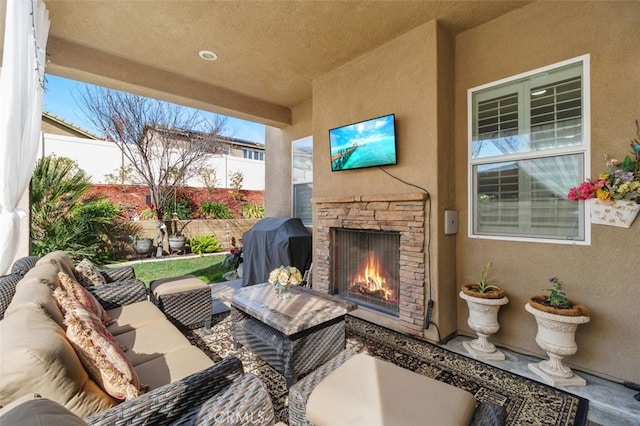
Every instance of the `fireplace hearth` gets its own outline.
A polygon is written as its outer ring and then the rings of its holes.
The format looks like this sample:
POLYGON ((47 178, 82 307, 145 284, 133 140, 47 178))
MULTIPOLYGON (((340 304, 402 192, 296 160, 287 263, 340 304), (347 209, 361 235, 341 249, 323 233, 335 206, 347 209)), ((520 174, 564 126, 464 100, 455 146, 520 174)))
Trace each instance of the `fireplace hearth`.
POLYGON ((400 332, 421 337, 424 329, 426 308, 425 281, 427 274, 425 259, 425 247, 426 235, 425 216, 427 195, 422 193, 378 196, 359 196, 336 198, 313 198, 317 213, 317 222, 314 227, 315 250, 313 287, 317 290, 339 295, 358 304, 359 308, 351 314, 400 332), (351 240, 355 233, 359 242, 351 240), (359 238, 368 233, 366 238, 359 238))

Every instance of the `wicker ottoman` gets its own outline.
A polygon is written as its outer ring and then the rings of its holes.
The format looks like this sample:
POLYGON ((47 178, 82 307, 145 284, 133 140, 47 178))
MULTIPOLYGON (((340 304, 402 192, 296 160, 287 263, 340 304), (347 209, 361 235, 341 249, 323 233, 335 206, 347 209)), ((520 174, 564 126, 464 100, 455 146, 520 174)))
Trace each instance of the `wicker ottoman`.
POLYGON ((463 390, 405 369, 362 353, 358 354, 347 348, 319 368, 294 384, 289 391, 289 426, 345 424, 389 425, 406 424, 469 425, 504 425, 507 413, 502 406, 486 402, 477 403, 473 395, 463 390))
POLYGON ((210 287, 200 279, 193 275, 184 275, 182 276, 172 277, 151 281, 150 286, 150 297, 152 302, 161 309, 168 319, 178 327, 189 328, 196 328, 208 324, 211 318, 212 312, 212 297, 210 287))

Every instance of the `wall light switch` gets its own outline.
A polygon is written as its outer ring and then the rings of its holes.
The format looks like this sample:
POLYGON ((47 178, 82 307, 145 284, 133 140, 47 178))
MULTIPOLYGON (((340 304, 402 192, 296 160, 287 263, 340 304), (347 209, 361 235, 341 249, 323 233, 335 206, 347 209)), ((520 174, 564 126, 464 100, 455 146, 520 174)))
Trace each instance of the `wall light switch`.
POLYGON ((445 210, 445 218, 444 231, 445 235, 452 235, 458 233, 458 210, 445 210))

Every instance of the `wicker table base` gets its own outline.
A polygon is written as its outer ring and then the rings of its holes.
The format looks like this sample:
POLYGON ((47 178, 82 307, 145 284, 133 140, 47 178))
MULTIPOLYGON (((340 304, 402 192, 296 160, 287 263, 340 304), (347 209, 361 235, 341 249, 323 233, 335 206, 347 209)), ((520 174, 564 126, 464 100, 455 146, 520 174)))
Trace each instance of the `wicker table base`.
POLYGON ((231 305, 232 331, 236 343, 245 346, 261 358, 284 376, 289 387, 302 375, 310 372, 345 349, 345 318, 348 308, 342 303, 294 289, 292 299, 280 300, 276 298, 274 289, 267 284, 242 288, 234 294, 231 305))

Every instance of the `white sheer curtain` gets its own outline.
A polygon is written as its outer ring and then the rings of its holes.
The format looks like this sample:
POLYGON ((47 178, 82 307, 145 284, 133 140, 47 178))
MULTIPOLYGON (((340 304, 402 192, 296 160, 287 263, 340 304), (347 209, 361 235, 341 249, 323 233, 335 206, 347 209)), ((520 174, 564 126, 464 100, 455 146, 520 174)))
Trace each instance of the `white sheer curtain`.
POLYGON ((42 0, 7 0, 4 41, 3 60, 0 78, 0 266, 0 275, 7 272, 17 251, 20 237, 20 219, 26 216, 25 212, 17 211, 17 206, 30 181, 37 156, 41 122, 46 43, 49 27, 48 12, 42 0))
POLYGON ((534 177, 547 188, 561 199, 566 199, 569 189, 579 183, 579 176, 578 176, 580 165, 578 155, 565 155, 563 156, 540 158, 531 160, 519 161, 518 164, 527 174, 534 177))

